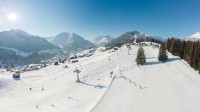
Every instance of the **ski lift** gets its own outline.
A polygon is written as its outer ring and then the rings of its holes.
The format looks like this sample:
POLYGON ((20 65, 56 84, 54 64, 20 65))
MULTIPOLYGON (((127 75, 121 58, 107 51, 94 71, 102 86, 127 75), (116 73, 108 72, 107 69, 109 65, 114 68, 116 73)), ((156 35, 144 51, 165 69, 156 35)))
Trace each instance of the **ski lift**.
POLYGON ((81 71, 80 70, 76 68, 73 72, 77 74, 77 82, 80 82, 79 77, 79 75, 78 75, 81 71))

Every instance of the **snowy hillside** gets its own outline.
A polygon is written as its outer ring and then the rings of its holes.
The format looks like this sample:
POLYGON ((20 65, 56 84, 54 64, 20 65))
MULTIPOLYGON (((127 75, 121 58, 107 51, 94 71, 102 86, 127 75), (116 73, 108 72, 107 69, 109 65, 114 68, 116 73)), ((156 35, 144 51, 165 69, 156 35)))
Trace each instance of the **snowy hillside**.
POLYGON ((0 72, 0 110, 3 112, 91 112, 166 112, 199 112, 200 98, 200 78, 199 74, 187 65, 184 61, 177 57, 173 56, 169 53, 169 58, 167 62, 163 63, 158 62, 157 58, 158 52, 158 48, 154 48, 150 46, 144 47, 147 60, 146 64, 144 66, 138 67, 135 62, 136 54, 139 46, 131 46, 130 55, 127 54, 128 50, 124 45, 121 49, 114 51, 114 50, 102 52, 97 50, 93 56, 80 58, 77 63, 68 63, 57 65, 58 66, 51 65, 45 68, 35 71, 26 72, 21 74, 21 80, 15 81, 12 78, 12 73, 8 72, 0 72), (75 83, 77 76, 73 71, 77 68, 81 71, 79 75, 81 83, 75 83), (69 68, 63 68, 64 65, 68 65, 69 68))
POLYGON ((61 33, 57 35, 54 37, 46 38, 47 40, 63 49, 63 50, 68 51, 79 51, 84 50, 95 46, 90 42, 86 40, 82 37, 74 33, 70 33, 64 32, 62 33, 61 33))
POLYGON ((13 30, 0 32, 0 61, 4 61, 4 63, 10 63, 12 60, 12 63, 18 63, 20 58, 22 62, 20 63, 29 63, 31 59, 32 60, 38 60, 36 61, 32 61, 32 63, 37 62, 45 55, 48 55, 45 59, 62 53, 61 49, 42 38, 38 36, 36 36, 26 33, 26 32, 19 29, 15 29, 17 30, 13 30), (40 59, 38 58, 36 58, 38 54, 40 55, 40 59), (52 51, 51 53, 44 51, 52 51), (42 52, 43 55, 42 56, 40 52, 42 52), (34 59, 32 58, 35 57, 34 59), (47 54, 51 54, 49 55, 47 54))
POLYGON ((198 32, 194 34, 190 36, 188 36, 185 40, 189 41, 187 40, 192 41, 199 41, 200 39, 200 32, 198 32))
POLYGON ((94 45, 96 45, 98 47, 103 46, 107 44, 113 40, 114 38, 108 35, 104 36, 102 36, 96 37, 93 41, 94 45))
POLYGON ((19 29, 15 29, 17 30, 13 30, 0 32, 0 47, 3 47, 14 48, 24 52, 30 52, 43 50, 50 49, 56 49, 61 50, 58 47, 50 43, 44 39, 38 36, 31 35, 27 33, 26 32, 19 29))
POLYGON ((143 66, 139 68, 135 64, 134 60, 136 56, 137 47, 133 47, 131 55, 127 57, 133 57, 133 59, 128 59, 124 58, 126 62, 122 63, 120 68, 121 72, 115 79, 110 87, 104 96, 94 109, 93 107, 92 112, 198 112, 200 108, 200 95, 198 94, 200 91, 198 88, 200 87, 200 77, 198 73, 188 66, 185 61, 181 60, 179 57, 173 56, 169 53, 169 58, 167 62, 163 63, 158 62, 157 57, 158 49, 152 48, 148 46, 144 48, 146 53, 147 63, 143 66))
POLYGON ((129 31, 131 32, 126 32, 124 33, 120 36, 114 39, 109 43, 106 45, 107 47, 112 46, 110 47, 120 46, 127 43, 132 43, 135 37, 136 38, 140 36, 140 32, 136 31, 129 31))
POLYGON ((139 31, 128 31, 130 32, 126 32, 124 33, 120 36, 114 39, 108 44, 105 46, 109 46, 107 47, 112 46, 110 47, 120 46, 127 43, 132 43, 133 41, 138 42, 145 42, 143 41, 147 42, 145 41, 149 42, 153 42, 160 43, 164 41, 165 40, 161 37, 157 36, 148 35, 144 33, 140 33, 139 31))

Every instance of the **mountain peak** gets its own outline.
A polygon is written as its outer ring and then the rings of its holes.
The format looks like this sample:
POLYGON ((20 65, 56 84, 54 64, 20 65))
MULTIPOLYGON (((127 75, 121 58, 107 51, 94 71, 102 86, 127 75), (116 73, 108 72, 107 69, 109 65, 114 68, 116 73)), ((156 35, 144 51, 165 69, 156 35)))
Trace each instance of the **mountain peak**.
POLYGON ((102 36, 96 37, 93 41, 93 43, 97 46, 103 46, 108 43, 112 41, 113 39, 114 38, 108 35, 104 35, 106 36, 102 36))
POLYGON ((26 32, 20 29, 12 29, 9 31, 14 32, 12 31, 19 33, 26 33, 26 32))
MULTIPOLYGON (((12 63, 18 63, 18 58, 20 58, 20 60, 24 60, 22 62, 25 63, 37 63, 43 59, 48 59, 46 58, 52 57, 59 53, 60 50, 62 50, 58 47, 50 43, 44 39, 38 36, 34 36, 29 34, 22 30, 18 29, 12 29, 12 30, 1 32, 0 33, 0 46, 2 51, 2 49, 4 50, 6 54, 2 53, 1 52, 0 57, 1 57, 5 55, 9 58, 2 59, 7 63, 11 60, 14 62, 12 63), (41 55, 39 56, 35 56, 36 54, 41 55), (47 54, 50 56, 46 57, 46 53, 47 54), (51 55, 49 55, 50 53, 51 55)), ((0 61, 2 60, 1 58, 0 61)), ((21 61, 20 63, 21 65, 21 61)))
POLYGON ((76 51, 85 50, 85 49, 93 47, 94 45, 88 41, 84 39, 84 38, 77 34, 73 32, 71 33, 64 32, 60 33, 54 37, 48 38, 46 38, 47 40, 63 49, 63 50, 68 51, 76 51))
POLYGON ((54 37, 65 38, 69 38, 80 37, 80 36, 73 32, 71 33, 66 32, 62 32, 58 34, 54 37))
POLYGON ((190 37, 195 38, 196 38, 200 39, 200 32, 196 32, 196 33, 190 36, 190 37))
POLYGON ((56 35, 57 36, 66 36, 70 34, 66 32, 62 32, 56 35))
POLYGON ((77 34, 73 32, 68 34, 70 35, 68 36, 73 37, 77 35, 77 34))
POLYGON ((127 37, 134 38, 138 36, 136 35, 141 35, 139 31, 133 30, 135 31, 129 31, 124 33, 119 37, 127 37))
POLYGON ((31 35, 26 32, 20 29, 12 29, 9 31, 3 31, 9 33, 13 35, 17 35, 15 34, 22 35, 28 37, 31 35))
POLYGON ((186 37, 185 41, 186 40, 189 41, 187 40, 192 41, 199 41, 200 39, 200 32, 196 32, 196 33, 190 36, 186 37))

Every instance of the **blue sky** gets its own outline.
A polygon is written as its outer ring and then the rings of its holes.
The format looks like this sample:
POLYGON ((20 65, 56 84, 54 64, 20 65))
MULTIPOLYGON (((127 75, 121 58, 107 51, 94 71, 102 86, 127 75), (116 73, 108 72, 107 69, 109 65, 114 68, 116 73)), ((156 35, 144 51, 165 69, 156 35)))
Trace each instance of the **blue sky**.
POLYGON ((21 29, 35 35, 46 36, 53 36, 61 32, 74 32, 91 41, 95 37, 108 34, 114 37, 118 37, 123 33, 128 31, 137 30, 148 34, 161 36, 165 38, 173 36, 180 38, 187 36, 200 31, 200 0, 0 0, 0 31, 8 30, 13 29, 21 29), (9 21, 6 16, 10 13, 15 13, 19 18, 15 21, 9 21))

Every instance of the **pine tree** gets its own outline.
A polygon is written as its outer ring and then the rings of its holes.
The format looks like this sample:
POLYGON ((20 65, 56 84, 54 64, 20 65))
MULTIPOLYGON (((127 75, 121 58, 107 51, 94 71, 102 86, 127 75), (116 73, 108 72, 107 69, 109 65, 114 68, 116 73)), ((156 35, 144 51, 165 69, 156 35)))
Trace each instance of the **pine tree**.
POLYGON ((191 44, 190 49, 188 55, 187 61, 190 65, 192 68, 193 65, 193 61, 192 63, 194 51, 195 47, 195 43, 194 42, 190 42, 191 44))
POLYGON ((181 42, 180 55, 181 59, 185 58, 184 57, 185 52, 184 54, 186 43, 185 41, 184 41, 181 42))
POLYGON ((199 75, 200 73, 200 62, 199 64, 199 75))
POLYGON ((195 52, 198 52, 197 59, 198 57, 198 63, 199 73, 200 75, 200 42, 198 42, 198 51, 195 52))
POLYGON ((144 65, 145 62, 146 64, 146 59, 144 54, 144 50, 141 46, 138 50, 137 55, 136 61, 137 65, 144 65))
POLYGON ((173 38, 171 39, 171 43, 169 51, 174 55, 175 55, 177 45, 176 47, 176 40, 177 39, 173 38))
POLYGON ((182 48, 181 43, 182 43, 180 39, 177 39, 177 44, 176 42, 177 46, 177 50, 176 55, 179 56, 181 55, 181 46, 182 48))
POLYGON ((185 45, 184 53, 183 58, 186 62, 187 60, 187 59, 189 51, 189 41, 187 41, 185 45))
POLYGON ((167 60, 168 58, 166 50, 165 45, 166 44, 162 43, 159 49, 159 51, 158 60, 163 62, 167 60))
POLYGON ((191 57, 191 64, 190 62, 191 67, 192 67, 197 70, 198 70, 198 65, 199 67, 198 63, 199 59, 198 61, 198 52, 199 54, 198 49, 198 44, 196 43, 194 43, 194 48, 192 52, 193 52, 192 57, 191 55, 192 59, 191 57))

